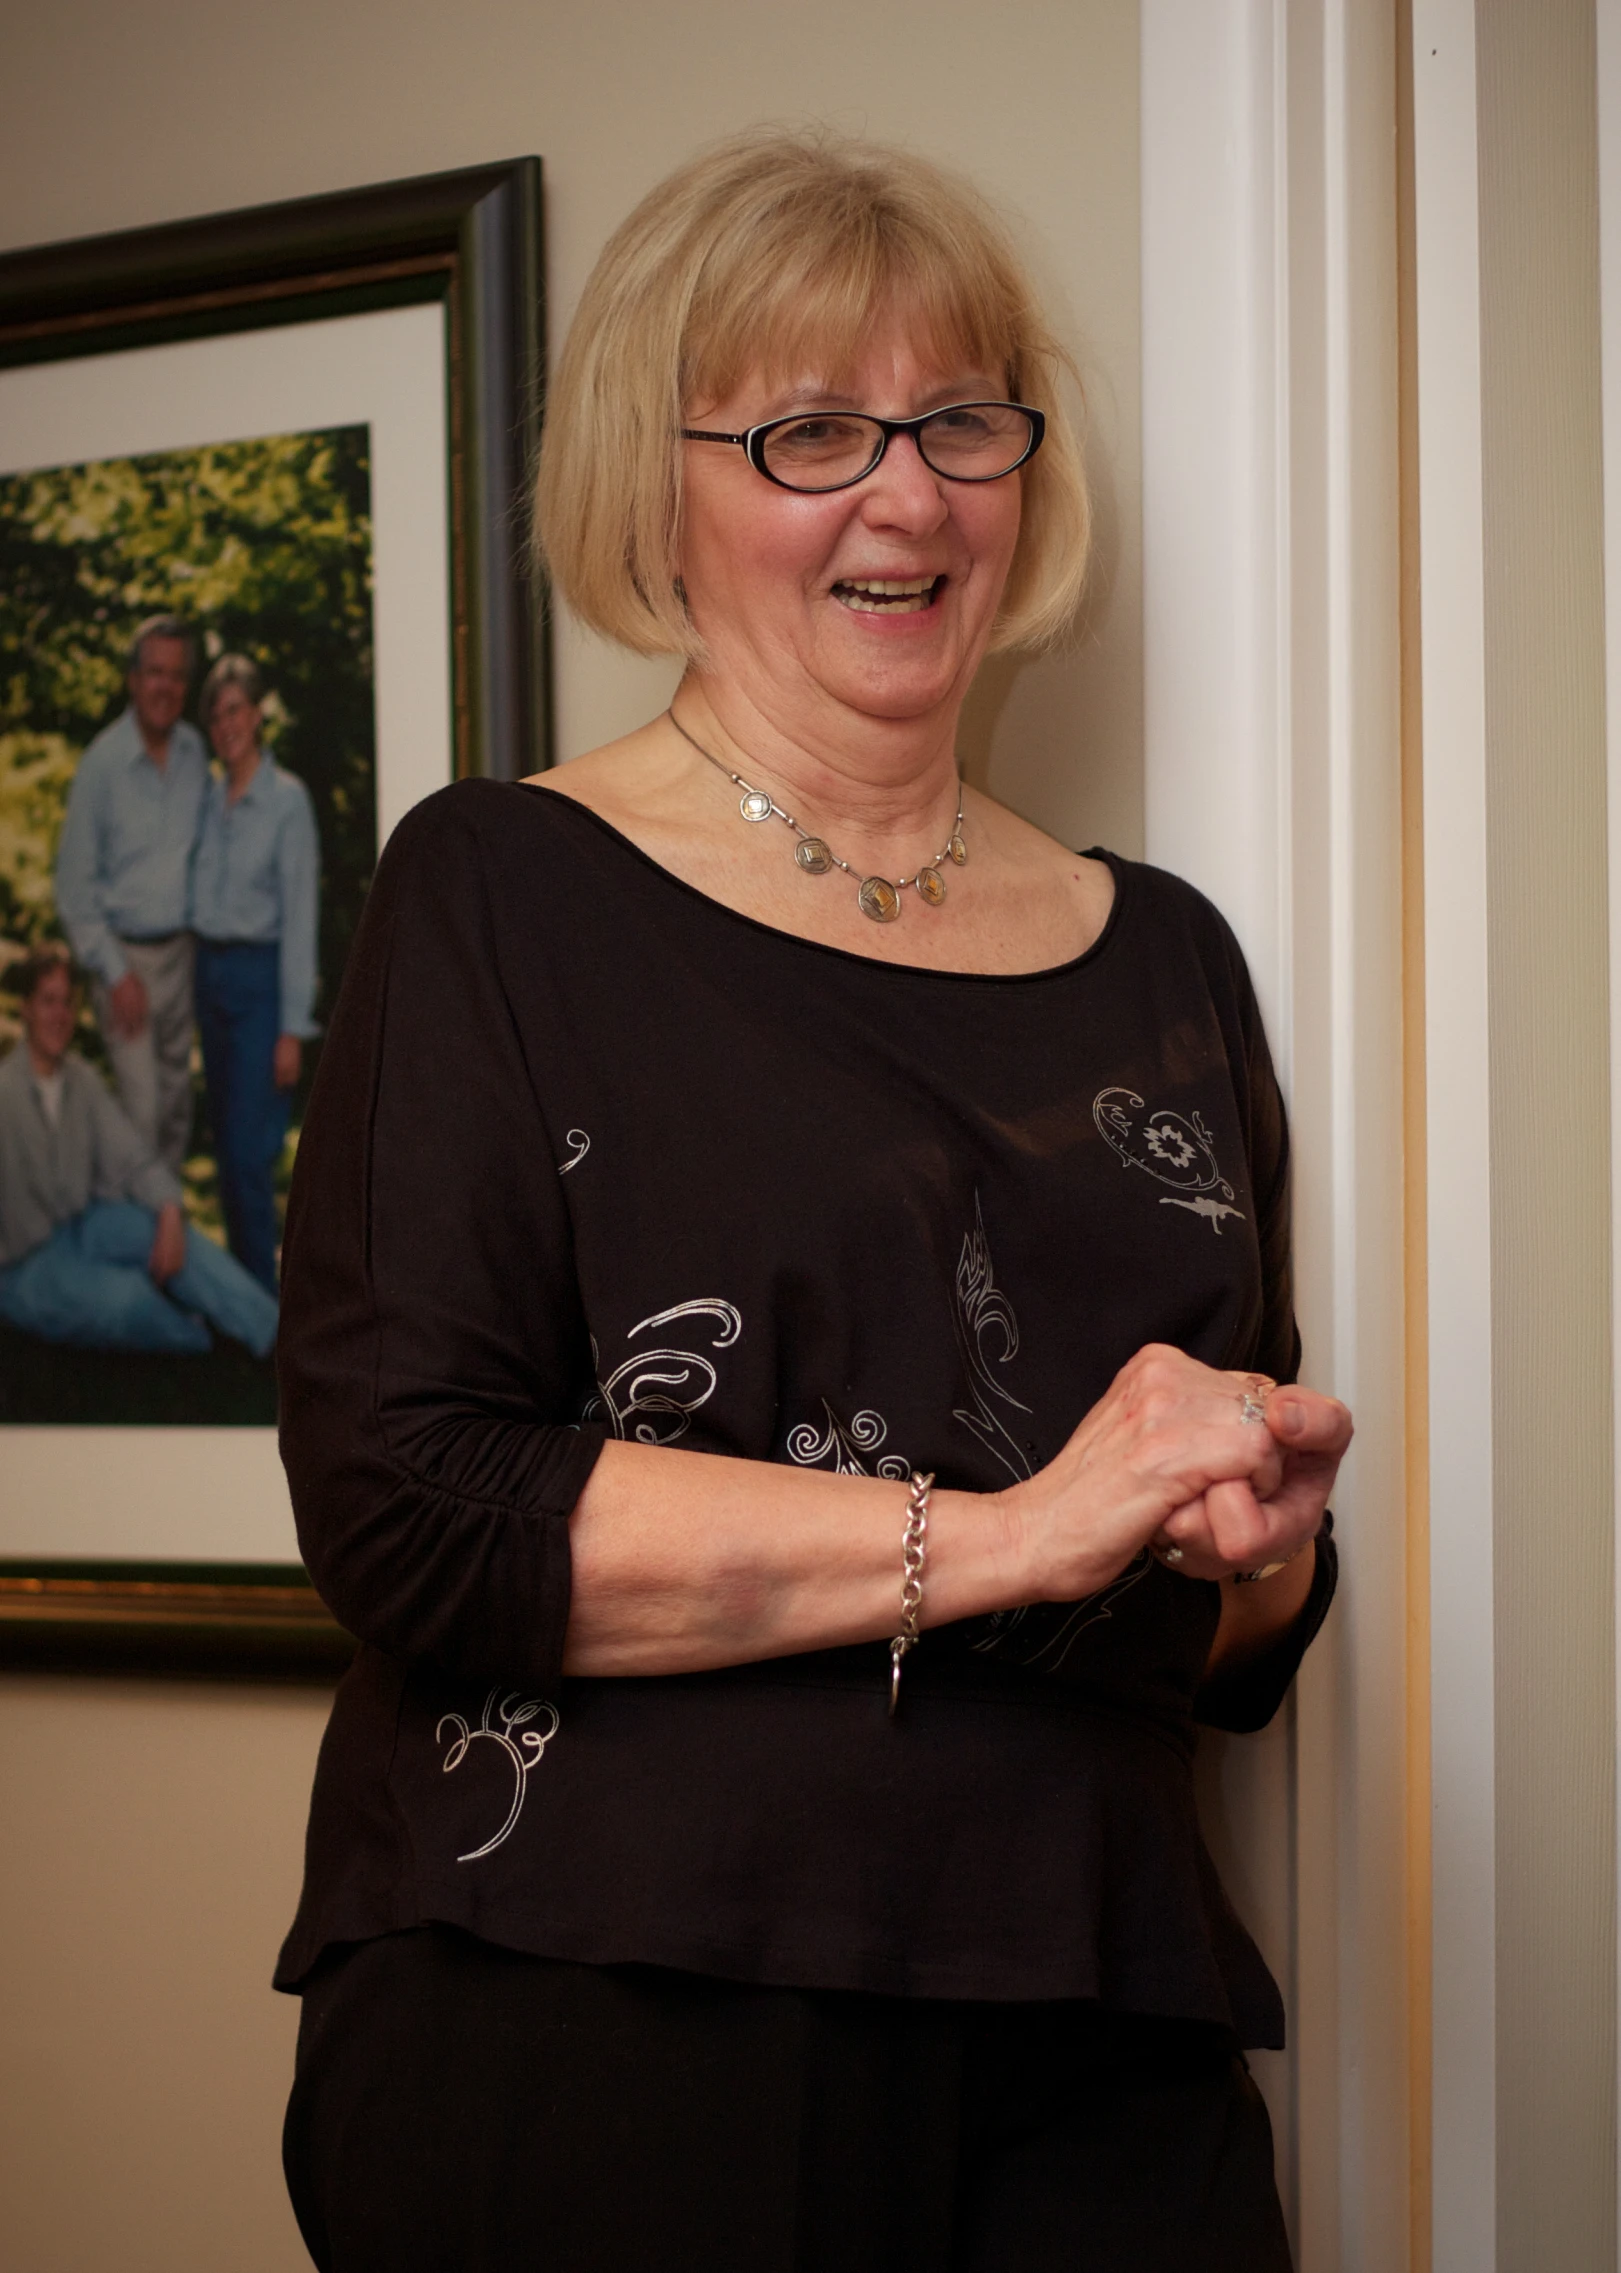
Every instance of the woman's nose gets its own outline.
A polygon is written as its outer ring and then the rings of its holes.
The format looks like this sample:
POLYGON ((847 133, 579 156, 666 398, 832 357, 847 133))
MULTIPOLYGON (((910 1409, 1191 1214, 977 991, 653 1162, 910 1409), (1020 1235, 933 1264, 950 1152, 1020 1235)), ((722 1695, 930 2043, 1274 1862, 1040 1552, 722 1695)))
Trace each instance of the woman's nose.
POLYGON ((901 527, 914 534, 930 534, 945 518, 949 509, 943 480, 926 465, 911 434, 893 436, 879 464, 863 486, 863 516, 869 527, 901 527))

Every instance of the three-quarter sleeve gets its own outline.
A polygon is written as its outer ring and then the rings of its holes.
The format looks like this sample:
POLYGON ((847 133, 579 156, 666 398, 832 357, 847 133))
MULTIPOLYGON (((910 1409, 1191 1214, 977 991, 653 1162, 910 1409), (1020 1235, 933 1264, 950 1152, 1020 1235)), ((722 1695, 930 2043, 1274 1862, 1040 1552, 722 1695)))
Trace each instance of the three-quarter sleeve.
POLYGON ((589 1346, 574 1273, 569 1227, 539 1096, 550 1069, 537 1063, 503 979, 503 944, 491 919, 478 844, 454 790, 425 801, 402 822, 385 853, 354 945, 301 1136, 284 1246, 280 1345, 281 1441, 303 1553, 316 1585, 338 1618, 361 1639, 399 1658, 428 1660, 456 1673, 550 1687, 560 1672, 570 1593, 569 1518, 606 1433, 575 1421, 592 1390, 589 1346))
POLYGON ((1258 1650, 1222 1667, 1202 1684, 1194 1699, 1194 1717, 1205 1725, 1235 1733, 1252 1733, 1266 1726, 1280 1708, 1305 1655, 1327 1616, 1336 1589, 1338 1566, 1331 1515, 1325 1514, 1323 1527, 1315 1543, 1315 1565, 1310 1589, 1297 1617, 1258 1650))
MULTIPOLYGON (((1299 1379, 1302 1347, 1294 1312, 1289 1131, 1286 1111, 1250 978, 1236 941, 1224 922, 1222 927, 1238 1002, 1248 1120, 1247 1154, 1258 1236, 1262 1303, 1260 1327, 1251 1363, 1255 1370, 1285 1384, 1299 1379)), ((1205 1725, 1236 1733, 1252 1733, 1266 1726, 1281 1707, 1307 1651, 1326 1618, 1336 1590, 1339 1569, 1331 1515, 1326 1514, 1315 1548, 1315 1566, 1310 1588, 1297 1616, 1260 1649, 1222 1667, 1202 1683, 1194 1698, 1194 1717, 1205 1725)))
POLYGON ((1220 924, 1239 1021, 1234 1070, 1243 1093, 1246 1118, 1246 1165, 1255 1210, 1262 1308, 1255 1345, 1247 1363, 1280 1384, 1298 1380, 1302 1342, 1295 1319, 1292 1249, 1291 1151, 1287 1112, 1272 1060, 1257 999, 1237 940, 1223 920, 1220 924))

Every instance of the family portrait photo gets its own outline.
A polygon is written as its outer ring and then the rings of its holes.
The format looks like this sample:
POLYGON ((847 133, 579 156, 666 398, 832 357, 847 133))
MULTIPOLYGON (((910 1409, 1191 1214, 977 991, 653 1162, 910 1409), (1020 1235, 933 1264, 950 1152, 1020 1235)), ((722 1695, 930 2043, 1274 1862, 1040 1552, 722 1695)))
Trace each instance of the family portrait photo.
POLYGON ((377 855, 370 431, 357 424, 0 475, 0 1423, 272 1425, 280 1231, 289 1175, 325 1022, 377 855))

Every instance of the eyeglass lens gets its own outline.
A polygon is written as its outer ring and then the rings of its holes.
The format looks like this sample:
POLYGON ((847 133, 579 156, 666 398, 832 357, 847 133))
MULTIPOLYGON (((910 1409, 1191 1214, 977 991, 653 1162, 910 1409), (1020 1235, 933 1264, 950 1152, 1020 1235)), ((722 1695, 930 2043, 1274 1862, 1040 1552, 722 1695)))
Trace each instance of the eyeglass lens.
MULTIPOLYGON (((882 456, 885 432, 876 420, 861 414, 825 413, 793 419, 774 429, 764 439, 762 455, 771 476, 790 487, 812 491, 837 487, 861 478, 882 456)), ((919 452, 928 466, 946 477, 968 480, 991 480, 1014 467, 1029 449, 1032 423, 1024 410, 1004 403, 951 406, 925 422, 917 434, 919 452)))

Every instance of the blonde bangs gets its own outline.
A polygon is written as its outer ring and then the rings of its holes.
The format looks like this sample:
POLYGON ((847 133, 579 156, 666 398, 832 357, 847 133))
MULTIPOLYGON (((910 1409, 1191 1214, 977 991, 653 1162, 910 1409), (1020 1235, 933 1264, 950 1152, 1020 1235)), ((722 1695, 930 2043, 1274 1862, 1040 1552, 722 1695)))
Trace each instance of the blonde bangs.
POLYGON ((586 623, 639 652, 702 655, 678 587, 682 452, 676 431, 757 371, 784 384, 808 378, 836 389, 858 362, 877 322, 899 315, 919 353, 940 368, 1004 373, 1007 392, 1047 415, 1046 444, 1022 474, 1022 528, 993 645, 1039 644, 1060 635, 1072 619, 1084 581, 1090 518, 1081 458, 1059 390, 1070 363, 1044 323, 1027 278, 991 211, 971 188, 912 155, 823 136, 746 136, 689 164, 642 202, 610 240, 584 293, 552 386, 537 494, 537 535, 556 586, 586 623))
POLYGON ((885 226, 890 216, 860 210, 848 220, 809 200, 809 211, 783 213, 778 226, 758 230, 731 262, 720 246, 694 297, 681 381, 684 409, 722 398, 755 369, 782 383, 807 378, 838 388, 857 365, 878 321, 899 319, 922 358, 945 369, 960 365, 1004 372, 1015 310, 1001 280, 966 272, 954 248, 885 226))

